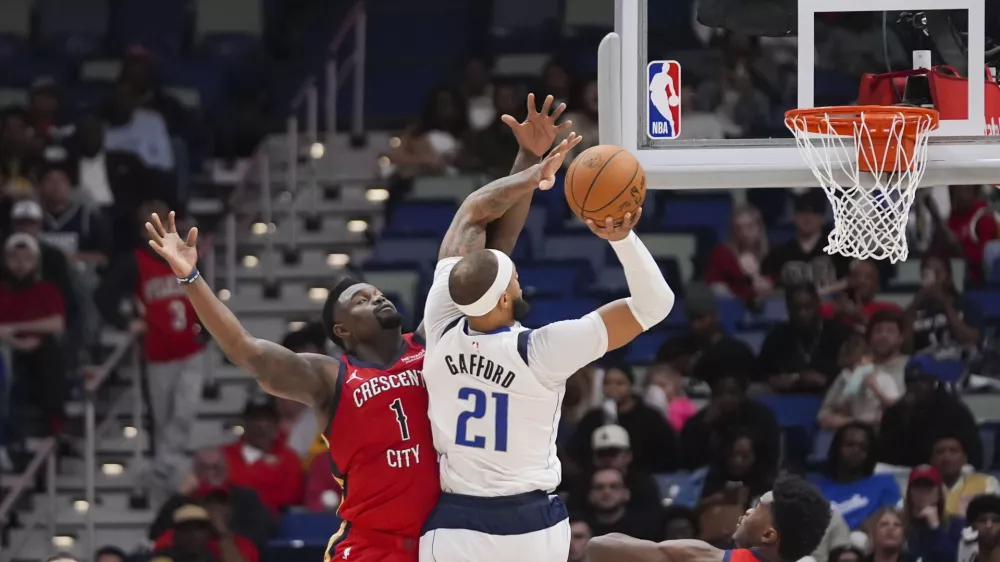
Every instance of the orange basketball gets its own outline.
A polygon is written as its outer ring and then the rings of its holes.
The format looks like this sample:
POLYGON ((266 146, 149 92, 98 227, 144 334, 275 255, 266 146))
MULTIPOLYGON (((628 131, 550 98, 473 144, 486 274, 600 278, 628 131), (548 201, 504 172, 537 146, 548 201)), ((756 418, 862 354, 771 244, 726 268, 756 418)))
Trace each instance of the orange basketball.
POLYGON ((599 145, 584 151, 572 163, 567 171, 565 183, 565 195, 570 208, 583 220, 591 219, 597 223, 603 223, 608 216, 612 217, 616 225, 621 223, 627 213, 633 213, 642 206, 646 192, 646 181, 645 172, 635 157, 623 148, 610 145, 599 145))

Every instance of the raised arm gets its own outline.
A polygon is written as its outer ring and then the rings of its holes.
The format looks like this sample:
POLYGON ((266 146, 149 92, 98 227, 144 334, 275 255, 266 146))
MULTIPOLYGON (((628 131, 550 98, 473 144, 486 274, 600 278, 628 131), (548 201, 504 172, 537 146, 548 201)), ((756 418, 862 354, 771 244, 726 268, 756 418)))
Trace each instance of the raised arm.
POLYGON ((722 562, 725 552, 699 540, 676 540, 657 543, 633 538, 616 533, 593 538, 587 545, 587 562, 722 562))
POLYGON ((336 378, 339 370, 339 361, 327 356, 318 354, 297 354, 278 344, 254 337, 247 332, 226 305, 221 302, 197 272, 197 228, 191 228, 185 241, 176 232, 175 214, 170 212, 166 228, 155 213, 146 225, 150 238, 149 245, 166 260, 181 283, 200 320, 212 335, 227 358, 237 365, 249 371, 268 393, 300 402, 316 408, 318 414, 327 411, 333 399, 336 378))

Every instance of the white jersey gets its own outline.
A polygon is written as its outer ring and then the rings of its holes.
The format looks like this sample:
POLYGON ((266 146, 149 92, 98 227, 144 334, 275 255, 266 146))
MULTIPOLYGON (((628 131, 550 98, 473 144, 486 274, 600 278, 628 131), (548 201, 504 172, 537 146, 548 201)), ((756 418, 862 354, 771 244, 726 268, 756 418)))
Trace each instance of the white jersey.
POLYGON ((450 298, 448 284, 450 271, 459 258, 447 258, 438 263, 425 307, 426 353, 424 364, 424 376, 429 395, 429 417, 432 423, 435 446, 440 456, 441 485, 444 492, 476 496, 506 496, 538 490, 553 491, 561 481, 561 470, 555 443, 566 379, 580 368, 599 358, 607 350, 607 333, 603 321, 595 312, 580 319, 555 323, 537 330, 530 330, 518 324, 492 333, 483 334, 470 330, 464 317, 450 298))

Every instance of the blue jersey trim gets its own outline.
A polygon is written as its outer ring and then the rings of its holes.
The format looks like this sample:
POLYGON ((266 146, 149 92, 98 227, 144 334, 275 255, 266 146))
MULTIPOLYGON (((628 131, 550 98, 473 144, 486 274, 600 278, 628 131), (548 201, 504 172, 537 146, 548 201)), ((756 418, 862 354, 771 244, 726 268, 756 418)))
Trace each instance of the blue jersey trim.
POLYGON ((516 495, 496 497, 480 497, 447 493, 442 493, 437 505, 425 524, 423 533, 439 529, 466 529, 497 536, 522 535, 550 528, 568 518, 566 507, 559 498, 540 491, 535 491, 516 495))

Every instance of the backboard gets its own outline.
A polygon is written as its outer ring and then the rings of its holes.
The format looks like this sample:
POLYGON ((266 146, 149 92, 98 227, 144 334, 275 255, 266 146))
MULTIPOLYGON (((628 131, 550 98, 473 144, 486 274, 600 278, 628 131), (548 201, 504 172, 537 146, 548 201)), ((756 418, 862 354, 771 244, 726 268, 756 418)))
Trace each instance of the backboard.
POLYGON ((945 22, 962 49, 965 60, 960 60, 975 78, 969 82, 967 119, 944 120, 930 140, 927 170, 922 185, 1000 183, 1000 136, 989 136, 983 83, 988 45, 986 0, 948 0, 948 10, 940 10, 942 0, 798 0, 798 37, 770 38, 723 37, 721 30, 699 29, 691 13, 670 13, 679 3, 662 0, 616 0, 615 31, 603 39, 599 51, 599 111, 601 144, 617 144, 633 152, 645 167, 651 188, 686 189, 778 187, 814 187, 818 183, 782 124, 785 109, 856 104, 862 74, 912 70, 916 53, 924 60, 929 51, 932 66, 955 61, 954 50, 936 46, 926 25, 945 22), (654 80, 656 92, 669 80, 668 95, 655 102, 649 94, 654 80), (664 112, 679 114, 677 126, 665 122, 664 112), (703 44, 729 40, 723 48, 708 49, 703 44), (675 73, 672 61, 678 61, 683 70, 675 73))

